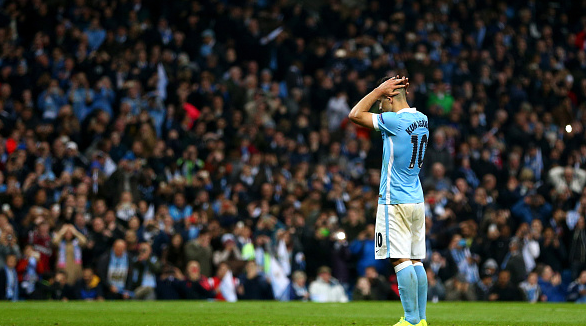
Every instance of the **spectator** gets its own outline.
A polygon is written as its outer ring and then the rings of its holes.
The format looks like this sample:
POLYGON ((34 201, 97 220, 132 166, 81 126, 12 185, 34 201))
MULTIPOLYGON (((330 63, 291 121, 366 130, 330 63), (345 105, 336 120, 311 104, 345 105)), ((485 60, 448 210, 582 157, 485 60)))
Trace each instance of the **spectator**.
POLYGON ((202 275, 208 277, 212 275, 212 249, 210 245, 211 236, 208 231, 202 230, 198 238, 190 241, 185 246, 185 261, 197 261, 200 265, 202 275))
MULTIPOLYGON (((511 280, 511 282, 516 285, 526 278, 526 271, 525 262, 522 254, 520 251, 520 242, 517 238, 513 238, 509 244, 509 253, 505 257, 501 265, 501 270, 507 270, 509 273, 507 281, 511 280)), ((499 277, 500 279, 500 272, 499 277)))
POLYGON ((0 300, 19 301, 19 282, 17 273, 15 268, 17 263, 17 257, 13 254, 8 254, 5 259, 5 265, 1 271, 0 269, 0 300))
POLYGON ((365 275, 370 285, 370 292, 372 296, 372 300, 387 300, 390 290, 390 286, 383 276, 379 275, 375 267, 374 266, 370 266, 366 268, 365 275))
POLYGON ((91 268, 84 268, 82 273, 82 277, 75 285, 75 291, 76 295, 75 298, 79 300, 92 301, 104 301, 103 289, 102 284, 99 277, 95 274, 91 268))
POLYGON ((519 286, 522 291, 526 301, 533 303, 538 302, 541 296, 541 290, 538 284, 538 276, 536 272, 531 272, 525 281, 521 282, 519 286))
POLYGON ((240 284, 238 287, 238 294, 241 299, 246 300, 268 300, 273 299, 273 295, 272 290, 270 284, 266 281, 264 277, 258 273, 258 269, 255 261, 249 261, 246 265, 244 274, 240 278, 240 284))
POLYGON ((359 277, 357 283, 352 294, 352 300, 355 301, 368 301, 373 300, 373 296, 372 296, 370 283, 366 277, 359 277))
POLYGON ((200 273, 200 267, 198 261, 192 261, 187 264, 186 273, 187 275, 184 282, 184 289, 186 293, 185 295, 187 299, 202 299, 211 298, 215 297, 216 293, 207 278, 200 273))
POLYGON ((105 253, 100 259, 97 266, 98 274, 103 283, 105 299, 130 299, 132 295, 130 291, 133 273, 131 259, 127 250, 127 246, 124 240, 119 239, 114 242, 111 252, 105 253))
POLYGON ((133 270, 131 290, 134 292, 134 298, 140 300, 152 300, 156 299, 155 289, 157 276, 160 272, 162 267, 158 258, 152 254, 152 250, 149 243, 144 242, 139 244, 139 249, 138 256, 132 257, 132 272, 133 270))
POLYGON ((375 260, 371 254, 374 250, 375 245, 374 241, 375 235, 374 225, 370 224, 366 226, 366 230, 362 231, 354 241, 350 245, 349 249, 352 254, 356 256, 358 260, 357 265, 357 269, 358 275, 362 276, 365 275, 366 268, 370 266, 374 266, 379 273, 383 273, 386 265, 384 261, 380 260, 375 260))
POLYGON ((328 266, 323 266, 318 269, 318 275, 317 279, 310 284, 309 289, 310 297, 311 301, 318 302, 347 302, 348 299, 343 288, 336 279, 331 276, 331 270, 328 266))
POLYGON ((477 298, 474 289, 474 285, 469 284, 466 280, 466 276, 462 274, 459 274, 454 277, 448 280, 445 284, 446 297, 446 301, 475 301, 477 298))
POLYGON ((307 278, 304 272, 300 271, 295 271, 292 276, 292 281, 290 285, 290 300, 301 301, 309 301, 309 294, 306 283, 307 278))
POLYGON ((565 289, 563 288, 561 276, 559 273, 554 273, 550 266, 544 266, 541 273, 538 283, 542 293, 539 301, 546 302, 561 302, 565 301, 566 293, 565 289))
POLYGON ((442 281, 438 278, 436 276, 431 269, 426 269, 427 276, 428 282, 428 301, 434 302, 443 301, 446 296, 446 291, 442 281))
POLYGON ((511 282, 511 273, 507 270, 503 270, 499 272, 498 279, 496 283, 491 290, 489 297, 489 301, 521 301, 523 298, 521 293, 518 287, 511 282))
POLYGON ((577 277, 582 269, 583 271, 586 267, 586 219, 582 216, 578 218, 578 219, 574 229, 572 233, 569 256, 570 260, 572 277, 578 278, 577 277))
POLYGON ((568 300, 578 303, 586 303, 586 271, 582 271, 578 279, 571 283, 568 288, 568 300))
POLYGON ((72 286, 81 278, 82 272, 82 249, 85 245, 87 241, 86 237, 76 230, 74 226, 70 224, 65 224, 52 240, 58 250, 57 259, 57 270, 62 270, 66 272, 68 285, 72 286))

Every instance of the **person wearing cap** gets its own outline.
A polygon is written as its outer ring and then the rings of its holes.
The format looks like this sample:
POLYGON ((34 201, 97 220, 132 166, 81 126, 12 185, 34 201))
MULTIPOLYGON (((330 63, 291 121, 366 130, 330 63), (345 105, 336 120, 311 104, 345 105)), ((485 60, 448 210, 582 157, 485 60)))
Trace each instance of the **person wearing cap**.
POLYGON ((348 302, 348 298, 343 287, 338 281, 338 280, 332 277, 330 268, 326 266, 321 266, 318 270, 318 277, 309 285, 310 300, 314 302, 348 302))
POLYGON ((238 262, 242 261, 242 256, 241 252, 236 244, 236 240, 233 234, 227 233, 220 238, 224 249, 215 251, 213 255, 213 263, 216 267, 225 262, 231 266, 238 263, 238 262))

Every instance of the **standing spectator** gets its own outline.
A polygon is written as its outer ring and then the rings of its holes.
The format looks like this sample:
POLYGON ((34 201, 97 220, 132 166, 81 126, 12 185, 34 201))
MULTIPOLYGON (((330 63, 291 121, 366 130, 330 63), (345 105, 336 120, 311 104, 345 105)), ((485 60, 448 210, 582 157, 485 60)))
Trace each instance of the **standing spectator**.
POLYGON ((185 245, 185 261, 196 261, 200 264, 201 270, 202 275, 208 277, 212 275, 212 249, 210 246, 211 237, 210 233, 206 230, 202 230, 198 238, 190 241, 185 245))
POLYGON ((317 279, 310 284, 309 289, 310 297, 311 301, 318 302, 346 302, 349 301, 343 288, 336 279, 331 276, 331 270, 328 266, 323 266, 318 269, 318 275, 317 279))
POLYGON ((180 222, 184 219, 189 217, 193 212, 191 205, 186 204, 185 195, 182 193, 176 193, 174 196, 173 206, 172 204, 169 208, 169 213, 175 222, 180 222))
POLYGON ((7 225, 1 230, 0 237, 0 268, 4 267, 6 258, 10 255, 14 255, 18 258, 21 254, 16 235, 14 233, 12 225, 7 225))
POLYGON ((5 259, 5 265, 0 271, 0 300, 18 301, 19 297, 19 285, 18 276, 15 268, 17 263, 17 257, 13 254, 9 254, 5 259))
POLYGON ((134 292, 134 298, 140 300, 152 300, 156 299, 155 289, 157 276, 160 272, 162 268, 162 264, 156 256, 152 255, 152 249, 149 243, 144 242, 139 244, 139 249, 138 256, 132 258, 133 263, 132 272, 133 270, 131 290, 134 292))
POLYGON ((103 283, 104 289, 104 294, 106 299, 130 299, 132 294, 129 290, 131 286, 133 271, 132 270, 131 258, 127 250, 126 241, 119 239, 114 242, 111 252, 105 253, 100 259, 97 266, 98 274, 103 283))
POLYGON ((374 251, 375 243, 375 238, 374 225, 369 223, 364 231, 363 230, 351 244, 350 242, 349 250, 357 259, 357 272, 359 276, 364 276, 367 267, 374 266, 379 273, 384 273, 386 265, 386 261, 382 260, 377 260, 370 254, 374 251))
POLYGON ((572 275, 573 278, 576 279, 582 270, 586 269, 586 221, 584 216, 578 217, 578 219, 574 229, 571 235, 571 241, 570 246, 569 257, 572 275))
MULTIPOLYGON (((509 253, 505 257, 501 265, 501 270, 507 270, 511 274, 507 275, 507 276, 512 283, 516 285, 525 279, 526 271, 525 263, 523 257, 522 253, 520 251, 520 242, 517 238, 513 238, 509 244, 509 253)), ((500 279, 500 272, 499 277, 500 279)))
POLYGON ((52 240, 57 249, 57 270, 62 270, 66 272, 67 278, 67 284, 71 286, 75 284, 82 276, 82 249, 87 242, 86 237, 79 232, 72 224, 65 224, 52 240))

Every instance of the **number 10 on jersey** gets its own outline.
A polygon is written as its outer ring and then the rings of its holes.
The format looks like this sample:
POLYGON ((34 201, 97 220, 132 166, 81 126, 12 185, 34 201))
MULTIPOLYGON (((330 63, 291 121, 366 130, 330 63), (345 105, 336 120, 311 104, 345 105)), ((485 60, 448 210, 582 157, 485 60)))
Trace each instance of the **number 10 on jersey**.
POLYGON ((427 146, 428 138, 426 134, 424 134, 421 138, 421 140, 419 143, 418 139, 418 135, 412 135, 411 138, 411 142, 413 145, 413 150, 409 168, 413 169, 415 165, 416 156, 418 159, 417 158, 418 167, 420 168, 422 167, 424 154, 427 146))

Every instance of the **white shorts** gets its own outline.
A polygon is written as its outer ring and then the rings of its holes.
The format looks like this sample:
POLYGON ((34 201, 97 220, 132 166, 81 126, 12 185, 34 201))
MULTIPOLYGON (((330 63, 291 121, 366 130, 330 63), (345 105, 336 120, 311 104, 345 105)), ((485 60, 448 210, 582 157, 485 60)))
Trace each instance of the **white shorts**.
POLYGON ((425 244, 425 214, 424 203, 418 203, 416 204, 378 205, 375 230, 375 259, 395 258, 424 259, 426 247, 425 244))

